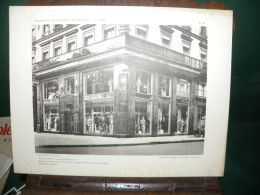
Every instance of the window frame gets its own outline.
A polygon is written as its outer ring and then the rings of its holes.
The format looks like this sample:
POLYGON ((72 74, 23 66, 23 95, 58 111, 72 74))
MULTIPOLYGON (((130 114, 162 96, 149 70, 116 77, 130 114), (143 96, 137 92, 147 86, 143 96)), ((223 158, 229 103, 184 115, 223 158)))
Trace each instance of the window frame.
MULTIPOLYGON (((167 97, 171 97, 172 89, 172 81, 171 77, 170 77, 163 75, 160 74, 158 77, 158 95, 162 97, 167 97), (160 91, 161 90, 160 85, 160 81, 161 77, 162 79, 166 79, 166 83, 168 79, 169 85, 169 87, 168 91, 169 95, 167 96, 167 88, 165 92, 166 94, 165 96, 163 95, 162 94, 160 91)), ((167 86, 167 83, 166 84, 167 86)))
POLYGON ((92 29, 88 29, 87 31, 83 32, 83 42, 82 40, 83 44, 83 47, 86 47, 95 43, 95 29, 94 28, 92 29), (89 44, 86 44, 86 37, 91 36, 92 34, 93 38, 93 43, 89 44))
POLYGON ((67 38, 67 40, 66 44, 67 50, 65 51, 70 52, 71 52, 77 49, 77 37, 76 36, 72 36, 72 37, 67 38), (75 48, 71 50, 69 50, 69 44, 73 42, 75 42, 75 48))
MULTIPOLYGON (((56 82, 58 86, 58 87, 57 91, 59 95, 59 89, 60 85, 59 87, 59 82, 58 78, 52 78, 54 79, 47 80, 42 82, 43 97, 42 99, 45 100, 50 100, 52 99, 48 99, 48 94, 46 94, 46 92, 45 87, 47 83, 52 82, 56 82)), ((56 98, 52 98, 54 99, 58 99, 58 97, 54 97, 56 98)))
POLYGON ((149 31, 148 25, 141 25, 139 24, 135 26, 135 33, 136 37, 143 40, 147 40, 148 39, 148 35, 149 31), (142 31, 145 31, 146 33, 145 38, 138 36, 138 29, 142 31))
POLYGON ((44 61, 50 59, 50 46, 49 45, 47 46, 42 48, 42 61, 44 61), (44 58, 44 53, 45 53, 48 52, 48 57, 46 58, 44 58))
POLYGON ((172 34, 166 32, 162 30, 161 31, 161 45, 168 48, 171 48, 172 44, 172 34), (163 44, 163 40, 165 36, 169 41, 169 44, 167 45, 163 44))
POLYGON ((76 93, 75 76, 69 76, 65 78, 65 94, 68 95, 75 95, 76 93), (68 91, 68 81, 71 79, 73 79, 73 92, 72 94, 72 90, 68 91))
POLYGON ((62 54, 62 41, 61 41, 54 43, 53 48, 53 52, 54 56, 53 54, 54 57, 58 56, 62 54), (56 48, 59 48, 60 46, 60 54, 56 55, 56 48))
POLYGON ((153 93, 153 73, 147 72, 149 71, 145 71, 138 69, 136 71, 136 79, 135 83, 136 82, 135 86, 136 88, 135 93, 138 94, 152 95, 153 93), (141 91, 140 89, 138 93, 137 86, 137 74, 142 74, 140 73, 145 73, 149 75, 150 75, 150 93, 146 92, 148 93, 139 92, 141 91))
POLYGON ((116 25, 114 24, 111 24, 107 25, 103 25, 103 31, 102 29, 103 35, 103 40, 106 40, 116 37, 116 25), (105 31, 109 29, 111 29, 112 27, 114 32, 113 34, 111 37, 107 37, 106 39, 106 35, 105 31))

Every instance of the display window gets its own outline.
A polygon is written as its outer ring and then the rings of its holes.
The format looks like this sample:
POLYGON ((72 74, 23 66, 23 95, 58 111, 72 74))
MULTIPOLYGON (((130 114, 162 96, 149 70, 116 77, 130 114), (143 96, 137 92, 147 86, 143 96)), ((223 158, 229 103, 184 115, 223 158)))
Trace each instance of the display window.
POLYGON ((144 72, 140 72, 139 70, 136 74, 136 93, 149 94, 151 94, 151 74, 144 72))
POLYGON ((88 106, 88 103, 85 103, 85 108, 84 129, 84 133, 87 134, 113 134, 113 120, 114 122, 113 115, 113 106, 109 104, 99 105, 88 106))
POLYGON ((165 77, 161 77, 163 76, 159 77, 159 88, 158 92, 160 96, 161 95, 163 97, 170 97, 170 81, 171 81, 169 78, 165 77))
POLYGON ((113 70, 111 69, 106 69, 97 71, 90 72, 85 74, 85 95, 96 94, 101 93, 105 93, 112 92, 113 90, 113 70))
POLYGON ((186 99, 190 99, 190 83, 188 81, 184 80, 179 80, 178 84, 177 85, 177 98, 186 99))
POLYGON ((43 98, 46 100, 49 99, 47 100, 53 99, 57 99, 59 96, 59 92, 58 94, 59 87, 58 82, 57 80, 54 80, 50 81, 44 82, 43 86, 44 90, 44 94, 43 98))
POLYGON ((170 125, 170 104, 164 103, 159 103, 158 108, 158 134, 167 134, 169 133, 170 125))
POLYGON ((187 105, 177 105, 177 132, 175 133, 180 134, 187 134, 188 132, 189 113, 189 106, 187 105))
POLYGON ((75 83, 74 79, 75 81, 74 77, 69 77, 65 79, 66 90, 66 94, 75 94, 75 83))
POLYGON ((58 106, 56 107, 44 106, 44 118, 43 116, 44 122, 44 130, 47 131, 51 131, 58 132, 60 129, 60 124, 59 115, 58 106))
POLYGON ((151 107, 150 103, 136 103, 135 108, 135 134, 142 135, 149 134, 151 133, 150 128, 151 130, 151 117, 150 110, 151 112, 151 107))

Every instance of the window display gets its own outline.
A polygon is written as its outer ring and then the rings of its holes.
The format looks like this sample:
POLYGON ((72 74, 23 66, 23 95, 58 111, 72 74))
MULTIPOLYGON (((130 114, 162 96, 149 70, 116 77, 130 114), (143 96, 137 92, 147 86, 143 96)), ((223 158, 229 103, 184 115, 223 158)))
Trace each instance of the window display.
POLYGON ((107 105, 100 106, 96 105, 92 107, 88 106, 86 106, 85 111, 85 122, 84 133, 87 134, 112 134, 113 132, 113 106, 107 105))
POLYGON ((91 72, 86 74, 85 79, 85 93, 86 95, 93 94, 104 93, 113 91, 113 70, 107 69, 103 69, 105 70, 95 71, 91 72))
POLYGON ((151 75, 145 72, 140 72, 138 71, 136 75, 136 92, 139 93, 147 94, 151 94, 151 75))
POLYGON ((170 105, 165 103, 160 103, 158 107, 158 134, 162 134, 169 133, 170 121, 170 105))
POLYGON ((150 134, 150 115, 149 108, 150 108, 148 103, 136 103, 135 110, 135 134, 143 135, 144 134, 150 134))
POLYGON ((168 78, 163 77, 159 77, 159 89, 158 91, 159 95, 163 96, 164 97, 169 97, 170 95, 170 79, 168 78))
POLYGON ((57 80, 52 80, 54 81, 49 81, 44 83, 43 88, 44 86, 44 99, 55 99, 59 97, 59 96, 58 92, 59 88, 57 80))
POLYGON ((190 83, 185 80, 179 80, 179 83, 177 85, 177 98, 186 99, 190 99, 190 83))
POLYGON ((45 106, 44 111, 45 109, 44 116, 44 130, 47 131, 58 131, 60 130, 59 121, 60 123, 59 116, 58 107, 53 107, 45 106))

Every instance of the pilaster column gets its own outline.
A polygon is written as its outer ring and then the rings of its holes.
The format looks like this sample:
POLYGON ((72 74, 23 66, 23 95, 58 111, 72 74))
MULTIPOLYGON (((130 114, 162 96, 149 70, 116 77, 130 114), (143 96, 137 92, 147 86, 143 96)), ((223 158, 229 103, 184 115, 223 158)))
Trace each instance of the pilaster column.
POLYGON ((173 135, 174 135, 177 130, 177 96, 176 98, 177 90, 178 78, 175 76, 173 76, 172 79, 172 88, 171 93, 172 91, 171 98, 172 96, 171 101, 171 129, 170 134, 173 135))
POLYGON ((157 136, 158 128, 158 124, 159 126, 158 122, 159 118, 158 120, 158 98, 159 82, 158 84, 159 80, 159 76, 158 73, 155 73, 154 76, 153 93, 153 111, 152 128, 152 136, 157 136))

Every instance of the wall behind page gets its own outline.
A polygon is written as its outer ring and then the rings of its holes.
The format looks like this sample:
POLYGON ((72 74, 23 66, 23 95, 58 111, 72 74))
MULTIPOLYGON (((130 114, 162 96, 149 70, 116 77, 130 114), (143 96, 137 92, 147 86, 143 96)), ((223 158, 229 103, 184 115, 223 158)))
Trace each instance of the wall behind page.
MULTIPOLYGON (((260 54, 260 40, 259 42, 260 28, 259 22, 260 14, 260 4, 258 0, 245 1, 241 0, 215 0, 223 4, 234 11, 235 29, 233 37, 231 90, 229 122, 226 159, 225 171, 225 175, 221 180, 221 184, 224 194, 256 194, 260 192, 258 185, 260 181, 259 177, 260 173, 260 162, 259 158, 260 138, 260 116, 259 111, 260 105, 259 101, 260 97, 260 54)), ((1 1, 0 12, 1 35, 0 36, 0 84, 1 82, 0 91, 0 117, 6 116, 10 116, 9 85, 9 48, 8 44, 9 39, 8 32, 8 5, 21 5, 27 1, 21 0, 13 0, 11 1, 1 1)), ((25 182, 21 175, 15 174, 11 171, 3 192, 7 191, 14 186, 18 188, 25 182)), ((198 3, 203 3, 208 1, 202 0, 197 0, 198 3)))

